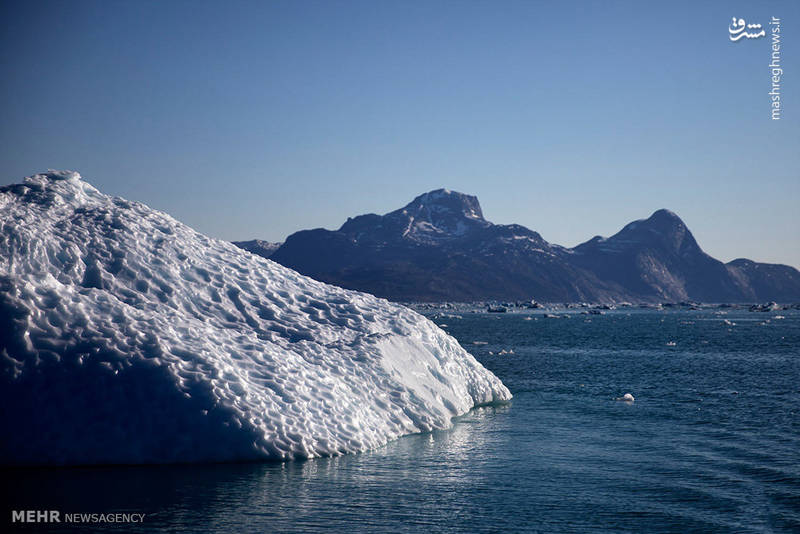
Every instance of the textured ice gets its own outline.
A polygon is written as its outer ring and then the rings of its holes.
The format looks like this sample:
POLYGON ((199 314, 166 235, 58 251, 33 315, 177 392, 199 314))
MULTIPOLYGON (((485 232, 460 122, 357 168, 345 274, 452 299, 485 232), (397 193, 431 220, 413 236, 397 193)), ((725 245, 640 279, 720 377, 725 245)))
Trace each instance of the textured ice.
POLYGON ((452 419, 477 405, 510 399, 507 388, 450 337, 431 322, 407 308, 367 295, 320 283, 219 240, 212 239, 143 204, 104 195, 72 172, 52 171, 0 189, 0 457, 5 464, 76 464, 220 461, 305 458, 354 452, 376 447, 402 435, 449 427, 452 419))

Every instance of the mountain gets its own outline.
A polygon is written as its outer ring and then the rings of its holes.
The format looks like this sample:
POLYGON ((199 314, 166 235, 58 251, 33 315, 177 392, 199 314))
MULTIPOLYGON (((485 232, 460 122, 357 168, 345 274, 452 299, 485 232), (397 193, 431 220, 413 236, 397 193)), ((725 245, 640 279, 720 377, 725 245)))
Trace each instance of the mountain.
POLYGON ((546 242, 538 233, 519 225, 498 225, 485 220, 478 198, 442 188, 419 196, 404 207, 384 215, 368 214, 348 219, 338 230, 314 229, 294 233, 276 250, 270 252, 270 259, 319 280, 398 301, 454 301, 535 299, 549 302, 678 301, 735 302, 800 299, 799 271, 787 266, 773 266, 740 260, 727 265, 704 253, 680 217, 667 210, 658 210, 646 219, 630 223, 611 238, 596 237, 572 249, 546 242))
POLYGON ((667 209, 661 209, 652 214, 649 218, 628 224, 620 232, 609 238, 596 237, 574 248, 571 259, 573 263, 591 270, 601 279, 614 282, 639 299, 649 299, 678 301, 693 300, 707 302, 729 302, 742 300, 741 287, 735 283, 724 264, 703 252, 687 227, 677 215, 667 209))
POLYGON ((792 267, 784 265, 759 263, 746 259, 736 259, 725 265, 737 285, 745 296, 747 301, 769 301, 782 302, 787 300, 787 296, 791 296, 791 300, 797 300, 800 293, 800 272, 792 267))
POLYGON ((550 245, 539 234, 519 225, 497 225, 485 220, 476 197, 442 189, 419 196, 406 206, 383 216, 370 214, 349 219, 336 231, 318 229, 298 232, 288 237, 282 246, 271 255, 271 259, 316 279, 344 287, 361 290, 394 300, 471 300, 535 295, 545 300, 592 300, 610 298, 616 293, 591 273, 563 261, 566 251, 561 247, 550 245))
POLYGON ((308 458, 366 450, 406 434, 448 427, 452 419, 479 404, 508 400, 511 395, 505 386, 436 325, 409 309, 371 296, 323 284, 227 243, 204 236, 168 216, 139 203, 104 195, 75 173, 51 171, 0 189, 0 464, 123 464, 308 458))

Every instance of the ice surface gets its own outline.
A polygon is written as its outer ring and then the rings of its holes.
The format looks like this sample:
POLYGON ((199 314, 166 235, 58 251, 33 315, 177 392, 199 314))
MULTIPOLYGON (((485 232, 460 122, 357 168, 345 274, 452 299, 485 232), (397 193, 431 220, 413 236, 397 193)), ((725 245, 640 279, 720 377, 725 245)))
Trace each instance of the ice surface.
POLYGON ((74 173, 50 171, 0 189, 0 403, 2 431, 0 457, 5 464, 79 464, 218 461, 303 458, 363 451, 409 433, 449 427, 452 419, 477 405, 511 399, 508 389, 449 336, 416 312, 375 297, 319 283, 220 240, 212 239, 143 204, 104 195, 74 173))

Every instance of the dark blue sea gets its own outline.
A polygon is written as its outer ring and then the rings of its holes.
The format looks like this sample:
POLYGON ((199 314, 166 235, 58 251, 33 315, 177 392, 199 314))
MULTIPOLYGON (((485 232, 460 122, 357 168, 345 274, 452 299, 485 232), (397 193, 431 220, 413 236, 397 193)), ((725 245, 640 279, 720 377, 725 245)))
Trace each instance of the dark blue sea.
POLYGON ((406 437, 371 452, 343 457, 280 464, 44 469, 18 469, 3 472, 6 509, 32 508, 93 513, 146 513, 142 525, 109 525, 111 531, 272 532, 453 532, 466 533, 499 532, 800 532, 800 311, 785 310, 762 313, 733 309, 689 309, 644 310, 625 308, 591 316, 564 309, 553 319, 540 312, 495 314, 458 312, 431 316, 505 382, 515 396, 509 405, 478 408, 457 420, 451 430, 406 437), (633 403, 616 400, 627 392, 636 397, 633 403))

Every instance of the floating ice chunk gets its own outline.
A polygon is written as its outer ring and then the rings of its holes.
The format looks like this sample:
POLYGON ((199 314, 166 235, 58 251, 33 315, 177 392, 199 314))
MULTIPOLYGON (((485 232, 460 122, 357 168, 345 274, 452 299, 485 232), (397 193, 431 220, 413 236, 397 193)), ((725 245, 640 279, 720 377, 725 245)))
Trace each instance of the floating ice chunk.
POLYGON ((424 317, 402 306, 368 295, 320 283, 222 241, 212 239, 143 204, 104 195, 74 173, 52 171, 0 189, 0 404, 2 408, 0 462, 10 464, 152 463, 306 458, 372 449, 402 435, 449 427, 452 419, 477 405, 509 400, 510 391, 452 338, 424 317))
POLYGON ((621 397, 616 398, 616 400, 620 401, 629 402, 634 402, 635 400, 634 396, 630 393, 626 393, 621 397))

